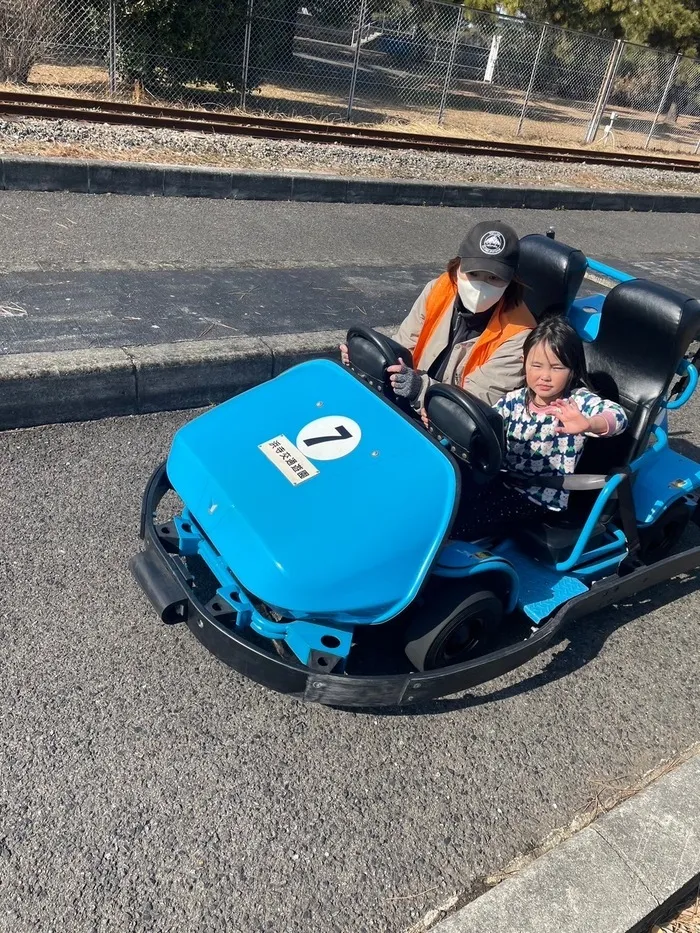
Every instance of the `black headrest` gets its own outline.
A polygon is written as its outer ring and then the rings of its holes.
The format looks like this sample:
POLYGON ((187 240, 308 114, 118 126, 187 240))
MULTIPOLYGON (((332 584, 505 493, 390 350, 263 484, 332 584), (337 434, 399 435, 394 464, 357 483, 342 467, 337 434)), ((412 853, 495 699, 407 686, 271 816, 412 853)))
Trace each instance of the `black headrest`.
POLYGON ((536 321, 549 314, 566 314, 575 298, 584 276, 587 263, 584 253, 579 250, 540 234, 529 234, 520 239, 520 256, 516 275, 525 286, 524 300, 536 321))
POLYGON ((598 335, 595 341, 585 345, 588 369, 596 390, 615 401, 619 401, 630 415, 639 407, 653 405, 666 392, 680 362, 700 330, 700 302, 668 287, 641 279, 635 279, 615 286, 608 294, 603 305, 598 335))

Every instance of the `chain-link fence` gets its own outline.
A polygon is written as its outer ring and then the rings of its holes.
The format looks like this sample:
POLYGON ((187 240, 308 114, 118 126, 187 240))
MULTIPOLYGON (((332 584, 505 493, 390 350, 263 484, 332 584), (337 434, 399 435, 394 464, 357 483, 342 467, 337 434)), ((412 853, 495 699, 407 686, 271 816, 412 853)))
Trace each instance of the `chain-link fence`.
POLYGON ((602 117, 602 142, 607 145, 631 146, 679 151, 691 148, 695 150, 700 137, 700 62, 694 60, 628 43, 622 43, 615 67, 608 99, 602 117))
POLYGON ((464 10, 462 14, 458 40, 455 51, 455 66, 450 86, 444 124, 450 131, 488 138, 506 138, 522 131, 522 116, 531 77, 536 62, 543 26, 524 19, 501 17, 464 10))
POLYGON ((579 143, 586 138, 605 80, 615 43, 603 38, 547 25, 542 30, 539 58, 533 66, 529 98, 524 111, 522 135, 537 138, 537 142, 547 142, 561 145, 573 140, 579 143))
POLYGON ((303 0, 202 0, 164 5, 119 0, 0 0, 0 87, 143 101, 166 101, 188 106, 397 127, 487 139, 521 139, 554 144, 697 152, 700 147, 700 61, 515 17, 470 10, 462 5, 432 0, 318 0, 306 7, 303 0))
POLYGON ((251 109, 270 113, 337 121, 346 119, 349 98, 354 72, 358 0, 334 0, 332 15, 320 20, 295 4, 260 0, 249 0, 250 32, 250 66, 244 103, 251 109), (274 47, 269 43, 274 35, 278 40, 274 47))
POLYGON ((65 93, 89 93, 102 97, 110 92, 108 62, 109 32, 109 0, 104 0, 103 6, 74 3, 69 0, 0 0, 0 86, 7 88, 17 85, 29 85, 35 89, 58 88, 65 93))

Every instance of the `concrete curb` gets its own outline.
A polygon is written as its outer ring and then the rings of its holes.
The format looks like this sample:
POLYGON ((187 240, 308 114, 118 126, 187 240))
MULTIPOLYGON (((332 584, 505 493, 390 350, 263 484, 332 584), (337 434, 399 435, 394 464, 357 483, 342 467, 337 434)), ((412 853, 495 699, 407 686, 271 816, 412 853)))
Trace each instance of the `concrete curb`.
POLYGON ((51 158, 7 157, 0 159, 1 187, 5 190, 64 191, 91 194, 119 194, 259 200, 270 200, 454 207, 474 207, 689 213, 700 212, 700 196, 549 188, 526 188, 341 177, 298 173, 256 173, 212 168, 51 158))
POLYGON ((671 905, 694 889, 700 878, 700 755, 695 756, 557 847, 432 928, 433 933, 592 933, 636 933, 647 930, 671 905))
POLYGON ((304 360, 321 356, 338 357, 337 348, 345 336, 346 331, 325 331, 261 337, 242 337, 135 347, 107 348, 0 356, 0 430, 47 424, 206 406, 217 403, 277 375, 285 369, 304 360))

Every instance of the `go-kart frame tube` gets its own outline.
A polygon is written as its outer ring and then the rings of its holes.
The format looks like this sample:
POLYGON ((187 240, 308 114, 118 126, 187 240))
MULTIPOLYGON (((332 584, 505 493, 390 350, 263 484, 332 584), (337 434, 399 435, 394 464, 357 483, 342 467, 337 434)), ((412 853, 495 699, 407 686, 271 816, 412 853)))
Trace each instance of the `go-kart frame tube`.
POLYGON ((605 264, 593 259, 587 258, 587 268, 593 271, 601 274, 619 283, 633 281, 636 277, 627 273, 623 272, 605 264))
POLYGON ((571 600, 527 639, 462 664, 429 672, 397 675, 351 676, 318 673, 265 651, 218 622, 197 598, 180 565, 166 550, 155 529, 155 513, 159 503, 171 486, 163 463, 154 472, 144 494, 141 519, 141 535, 146 548, 130 561, 132 572, 163 620, 169 622, 185 621, 198 640, 219 659, 243 675, 271 689, 311 701, 342 707, 406 706, 457 693, 493 679, 518 667, 545 650, 565 624, 677 575, 700 567, 700 547, 687 550, 650 566, 643 566, 622 577, 615 576, 594 584, 589 591, 571 600), (171 607, 170 616, 164 617, 165 605, 171 607))

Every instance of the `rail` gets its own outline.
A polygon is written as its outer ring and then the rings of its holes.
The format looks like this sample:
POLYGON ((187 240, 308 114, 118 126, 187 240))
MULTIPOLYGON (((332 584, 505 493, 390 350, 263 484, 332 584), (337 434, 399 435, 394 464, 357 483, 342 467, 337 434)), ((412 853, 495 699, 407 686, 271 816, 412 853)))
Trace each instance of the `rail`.
POLYGON ((596 151, 588 149, 556 147, 384 130, 369 127, 271 118, 165 106, 16 92, 1 92, 0 97, 0 114, 21 117, 73 120, 200 132, 356 146, 446 152, 458 154, 514 157, 544 161, 632 166, 690 172, 700 169, 700 158, 673 156, 652 156, 645 154, 596 151))

